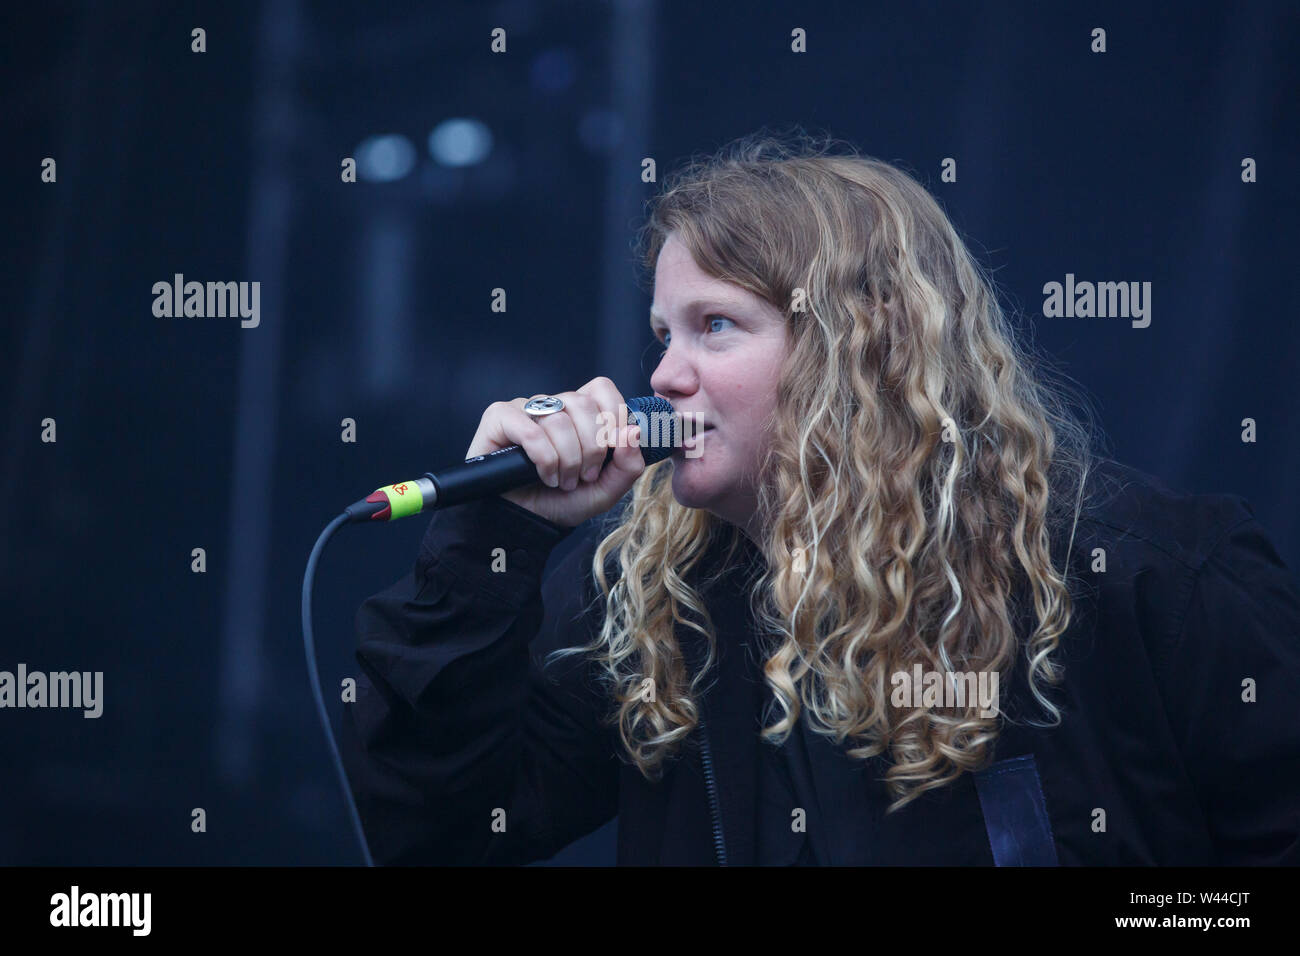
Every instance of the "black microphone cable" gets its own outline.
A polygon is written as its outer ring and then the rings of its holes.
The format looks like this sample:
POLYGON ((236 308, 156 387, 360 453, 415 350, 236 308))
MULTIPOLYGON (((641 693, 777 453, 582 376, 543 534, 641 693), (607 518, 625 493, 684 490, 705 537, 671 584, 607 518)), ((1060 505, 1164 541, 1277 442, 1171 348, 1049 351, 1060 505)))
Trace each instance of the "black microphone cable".
MULTIPOLYGON (((313 547, 304 572, 301 601, 304 648, 314 702, 346 802, 350 818, 366 867, 375 866, 329 719, 318 671, 312 622, 311 595, 317 564, 327 542, 342 525, 355 522, 388 521, 522 486, 537 479, 536 469, 519 446, 510 446, 487 455, 481 455, 436 473, 427 473, 420 478, 385 486, 349 506, 326 526, 313 547)), ((684 429, 682 420, 666 400, 655 397, 640 397, 627 400, 628 419, 641 428, 641 452, 647 465, 663 460, 681 445, 684 429)), ((613 456, 611 448, 605 460, 613 456)))
POLYGON ((321 533, 312 550, 305 569, 302 590, 302 615, 304 644, 309 676, 316 707, 346 801, 352 825, 362 852, 366 867, 373 867, 374 863, 338 747, 335 741, 324 700, 317 665, 312 623, 311 594, 317 563, 326 544, 340 526, 352 520, 351 515, 345 511, 331 521, 321 533))

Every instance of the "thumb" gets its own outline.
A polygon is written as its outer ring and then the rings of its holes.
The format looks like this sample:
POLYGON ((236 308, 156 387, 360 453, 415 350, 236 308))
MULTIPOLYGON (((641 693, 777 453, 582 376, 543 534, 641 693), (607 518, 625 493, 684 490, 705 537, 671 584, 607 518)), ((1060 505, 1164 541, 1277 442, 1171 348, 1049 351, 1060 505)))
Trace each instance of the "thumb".
POLYGON ((602 471, 598 480, 599 485, 620 497, 645 468, 645 463, 639 444, 641 435, 639 426, 628 426, 620 433, 619 440, 608 466, 602 471))

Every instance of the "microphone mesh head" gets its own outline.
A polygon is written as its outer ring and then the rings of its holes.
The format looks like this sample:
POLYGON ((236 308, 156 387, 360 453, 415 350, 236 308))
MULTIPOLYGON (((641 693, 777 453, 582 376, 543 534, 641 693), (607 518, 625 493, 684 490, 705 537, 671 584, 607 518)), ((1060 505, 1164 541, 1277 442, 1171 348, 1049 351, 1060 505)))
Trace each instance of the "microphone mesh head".
POLYGON ((679 419, 670 403, 666 400, 655 396, 633 397, 627 400, 629 424, 636 424, 641 430, 640 446, 643 458, 647 466, 654 464, 670 456, 681 443, 681 432, 679 419))

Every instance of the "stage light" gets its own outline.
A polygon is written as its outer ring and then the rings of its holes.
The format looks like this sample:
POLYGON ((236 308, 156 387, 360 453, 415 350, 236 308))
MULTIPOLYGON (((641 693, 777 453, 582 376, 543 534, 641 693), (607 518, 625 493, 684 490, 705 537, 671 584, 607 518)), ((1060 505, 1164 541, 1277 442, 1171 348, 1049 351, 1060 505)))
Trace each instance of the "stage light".
POLYGON ((416 150, 407 138, 399 134, 388 134, 369 137, 357 146, 356 153, 358 178, 369 181, 386 182, 401 179, 409 173, 415 164, 416 150))
POLYGON ((439 123, 428 136, 428 150, 433 159, 444 166, 461 167, 479 164, 489 155, 493 146, 493 137, 487 126, 479 120, 464 118, 452 118, 439 123))

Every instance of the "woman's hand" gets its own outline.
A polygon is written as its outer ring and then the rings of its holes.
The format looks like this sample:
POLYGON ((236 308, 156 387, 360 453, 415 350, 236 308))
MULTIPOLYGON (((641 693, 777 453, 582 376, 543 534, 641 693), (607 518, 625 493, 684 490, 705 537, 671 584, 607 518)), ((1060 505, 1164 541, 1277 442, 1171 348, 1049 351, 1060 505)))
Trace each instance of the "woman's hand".
POLYGON ((502 493, 502 497, 556 524, 573 528, 592 516, 606 511, 619 501, 646 467, 639 447, 640 429, 634 424, 616 427, 623 398, 610 378, 597 377, 574 391, 557 394, 566 407, 559 412, 534 419, 523 411, 527 398, 492 403, 484 412, 477 431, 465 455, 467 459, 519 444, 534 464, 543 483, 502 493), (613 446, 613 458, 606 464, 607 451, 613 446))

